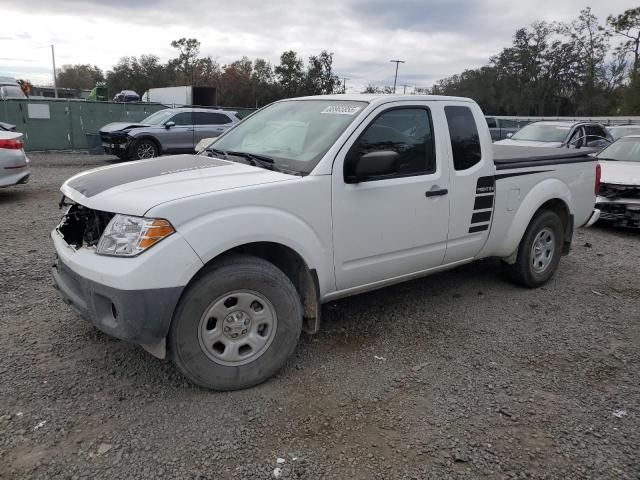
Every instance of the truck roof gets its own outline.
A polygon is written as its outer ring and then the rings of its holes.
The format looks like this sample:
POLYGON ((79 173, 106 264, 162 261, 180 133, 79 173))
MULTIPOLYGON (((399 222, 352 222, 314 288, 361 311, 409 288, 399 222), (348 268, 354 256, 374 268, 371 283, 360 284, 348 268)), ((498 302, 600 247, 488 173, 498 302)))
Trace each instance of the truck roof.
POLYGON ((460 97, 433 95, 407 95, 385 94, 334 94, 332 95, 320 95, 294 98, 289 100, 326 100, 349 101, 363 101, 374 104, 381 103, 386 103, 392 101, 413 101, 417 100, 422 101, 459 101, 463 102, 474 103, 470 98, 460 97))

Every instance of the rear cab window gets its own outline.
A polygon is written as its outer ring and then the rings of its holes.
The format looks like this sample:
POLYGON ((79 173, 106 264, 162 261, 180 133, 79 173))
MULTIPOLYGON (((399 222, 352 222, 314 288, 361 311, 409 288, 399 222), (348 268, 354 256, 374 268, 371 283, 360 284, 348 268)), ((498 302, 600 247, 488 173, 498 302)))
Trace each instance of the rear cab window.
POLYGON ((456 171, 466 170, 479 163, 482 159, 482 155, 479 135, 475 119, 470 108, 465 106, 454 106, 450 105, 445 107, 445 115, 447 120, 452 150, 454 167, 456 171))

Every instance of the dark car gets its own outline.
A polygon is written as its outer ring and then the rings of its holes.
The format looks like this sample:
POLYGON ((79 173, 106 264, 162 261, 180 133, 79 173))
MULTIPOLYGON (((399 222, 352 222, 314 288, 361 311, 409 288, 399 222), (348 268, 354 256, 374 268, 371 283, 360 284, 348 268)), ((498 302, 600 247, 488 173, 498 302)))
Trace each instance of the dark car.
POLYGON ((111 123, 101 128, 100 133, 102 145, 106 153, 113 154, 122 159, 141 159, 152 158, 163 154, 178 153, 193 153, 198 142, 205 138, 217 137, 239 121, 236 112, 201 108, 178 108, 161 110, 147 117, 139 123, 121 122, 111 123))

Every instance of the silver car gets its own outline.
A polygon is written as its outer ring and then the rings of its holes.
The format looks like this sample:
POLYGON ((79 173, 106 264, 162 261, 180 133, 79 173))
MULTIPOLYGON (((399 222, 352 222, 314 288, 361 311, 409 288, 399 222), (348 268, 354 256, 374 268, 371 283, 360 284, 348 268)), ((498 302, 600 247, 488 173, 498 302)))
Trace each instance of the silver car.
POLYGON ((204 138, 216 137, 223 133, 239 121, 236 112, 201 108, 177 108, 161 110, 151 115, 139 123, 119 122, 107 124, 99 130, 102 145, 106 153, 117 155, 120 159, 141 159, 152 158, 163 154, 182 153, 193 153, 198 142, 204 138))
POLYGON ((22 133, 9 130, 5 130, 0 124, 0 187, 5 187, 27 183, 30 174, 29 161, 23 149, 24 145, 22 138, 22 133))

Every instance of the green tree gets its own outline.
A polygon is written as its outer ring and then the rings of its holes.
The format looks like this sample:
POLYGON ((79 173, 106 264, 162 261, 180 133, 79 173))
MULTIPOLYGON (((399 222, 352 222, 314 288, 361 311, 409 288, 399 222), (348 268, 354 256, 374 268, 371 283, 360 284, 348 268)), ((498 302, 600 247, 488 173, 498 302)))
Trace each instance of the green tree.
POLYGON ((295 51, 290 50, 283 52, 280 58, 280 64, 275 67, 275 73, 283 90, 285 97, 294 97, 301 89, 304 77, 303 66, 303 61, 300 59, 295 51))
POLYGON ((183 38, 171 42, 172 47, 178 50, 178 57, 172 61, 171 61, 180 75, 179 81, 190 83, 193 82, 195 70, 198 60, 201 44, 196 38, 183 38))
POLYGON ((333 54, 323 50, 318 56, 309 56, 308 68, 305 77, 305 94, 310 95, 333 94, 340 82, 339 78, 332 72, 333 54))
POLYGON ((104 75, 101 69, 94 65, 84 64, 80 64, 76 65, 64 65, 56 71, 57 85, 62 88, 67 88, 79 90, 84 89, 91 89, 95 87, 96 83, 104 81, 104 75))

